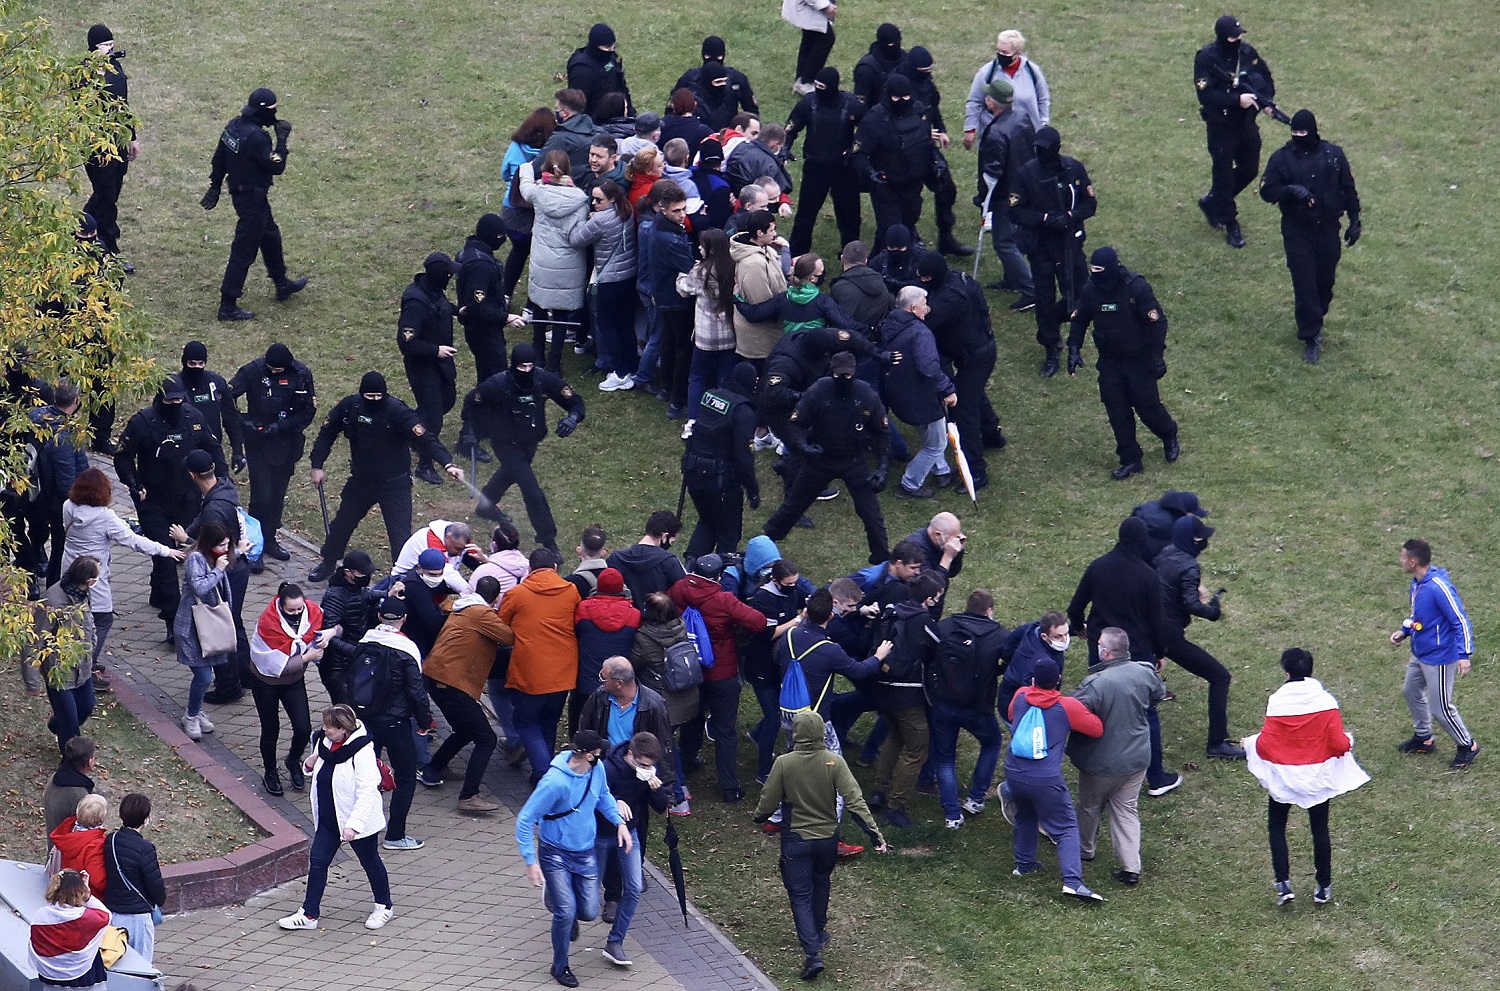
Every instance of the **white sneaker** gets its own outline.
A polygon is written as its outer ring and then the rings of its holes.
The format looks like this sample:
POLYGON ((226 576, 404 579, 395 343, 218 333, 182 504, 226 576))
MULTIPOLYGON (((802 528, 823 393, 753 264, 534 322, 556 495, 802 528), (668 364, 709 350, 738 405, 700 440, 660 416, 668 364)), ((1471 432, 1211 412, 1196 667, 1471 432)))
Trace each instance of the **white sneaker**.
POLYGON ((185 734, 192 740, 196 741, 201 739, 201 733, 199 721, 200 717, 189 716, 185 715, 182 720, 181 726, 185 734))
POLYGON ((198 727, 201 733, 210 734, 214 732, 216 727, 208 718, 205 714, 200 714, 197 718, 198 727))
POLYGON ((959 818, 957 819, 945 819, 945 828, 952 830, 960 829, 964 824, 963 818, 959 818))
POLYGON ((598 385, 600 391, 609 392, 625 390, 631 387, 631 379, 627 376, 621 376, 612 370, 598 385))
POLYGON ((392 907, 377 904, 364 923, 366 930, 378 930, 388 923, 393 918, 395 913, 392 907))
POLYGON ((774 449, 779 442, 775 434, 768 431, 763 435, 755 436, 753 443, 753 447, 754 451, 770 450, 774 449))
POLYGON ((695 420, 689 419, 685 424, 681 433, 681 439, 688 440, 692 437, 695 420))
POLYGON ((972 815, 978 815, 982 813, 986 806, 986 802, 982 800, 977 801, 971 798, 966 798, 961 803, 961 809, 966 813, 972 815))
POLYGON ((314 930, 318 928, 318 919, 307 917, 300 908, 299 910, 293 914, 279 919, 276 925, 285 930, 314 930))

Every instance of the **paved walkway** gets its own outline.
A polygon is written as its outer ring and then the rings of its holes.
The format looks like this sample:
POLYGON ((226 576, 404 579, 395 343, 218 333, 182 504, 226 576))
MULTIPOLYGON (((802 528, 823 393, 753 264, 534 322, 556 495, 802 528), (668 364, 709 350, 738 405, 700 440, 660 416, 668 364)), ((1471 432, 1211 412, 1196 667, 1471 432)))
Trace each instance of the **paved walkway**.
MULTIPOLYGON (((156 963, 171 980, 190 980, 211 991, 324 991, 329 985, 387 991, 476 988, 522 991, 557 987, 550 976, 550 916, 527 881, 513 838, 515 815, 529 790, 523 776, 505 766, 496 756, 485 783, 506 808, 485 818, 456 813, 457 782, 436 789, 418 788, 407 832, 426 841, 424 849, 408 853, 385 852, 397 915, 384 929, 371 933, 362 924, 372 905, 363 873, 348 855, 333 866, 319 931, 283 932, 274 920, 299 908, 305 885, 299 879, 238 906, 171 917, 158 931, 156 963)), ((688 991, 764 991, 775 987, 723 934, 690 908, 691 925, 686 929, 669 881, 648 866, 648 887, 626 943, 635 966, 628 971, 609 964, 600 955, 608 928, 603 922, 585 923, 573 950, 572 966, 583 985, 630 991, 681 989, 688 991)), ((117 548, 112 562, 118 618, 110 639, 109 665, 167 712, 182 714, 189 674, 162 640, 162 625, 147 604, 149 559, 117 548)), ((249 695, 236 704, 207 708, 217 727, 200 745, 260 791, 259 724, 249 695)), ((300 582, 317 562, 311 553, 295 551, 291 562, 271 562, 263 574, 252 578, 243 615, 250 627, 283 579, 300 582)), ((307 794, 289 791, 286 798, 265 800, 311 832, 307 794)), ((315 673, 307 679, 315 719, 328 700, 315 673)), ((659 823, 652 831, 650 850, 665 859, 659 823)))

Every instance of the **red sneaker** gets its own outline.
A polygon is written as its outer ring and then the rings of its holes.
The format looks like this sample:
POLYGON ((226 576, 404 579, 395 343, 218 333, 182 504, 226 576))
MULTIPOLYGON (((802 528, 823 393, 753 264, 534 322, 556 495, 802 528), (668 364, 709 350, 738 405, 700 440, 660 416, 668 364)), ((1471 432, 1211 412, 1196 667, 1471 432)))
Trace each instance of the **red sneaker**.
POLYGON ((846 859, 856 857, 865 851, 865 846, 845 843, 841 841, 838 843, 837 850, 839 858, 846 859))

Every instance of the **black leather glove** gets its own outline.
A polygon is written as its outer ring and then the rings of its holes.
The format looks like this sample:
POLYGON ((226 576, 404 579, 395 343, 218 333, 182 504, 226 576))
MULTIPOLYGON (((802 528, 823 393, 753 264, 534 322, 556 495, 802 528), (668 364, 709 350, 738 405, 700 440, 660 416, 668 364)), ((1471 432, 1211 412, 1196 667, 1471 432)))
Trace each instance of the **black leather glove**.
POLYGON ((761 505, 761 497, 759 493, 748 494, 748 499, 749 505, 752 510, 758 510, 761 505))
POLYGON ((231 458, 230 467, 232 472, 238 473, 244 470, 247 466, 246 457, 242 454, 236 454, 231 458))
POLYGON ((221 195, 221 187, 211 185, 200 201, 200 205, 206 210, 211 211, 217 206, 221 195))
POLYGON ((278 120, 274 125, 274 131, 279 142, 284 144, 292 131, 292 125, 290 121, 284 120, 278 120))
POLYGON ((880 493, 885 489, 888 479, 888 468, 882 467, 872 472, 868 480, 870 484, 876 493, 880 493))
POLYGON ((1345 232, 1344 239, 1346 245, 1351 247, 1360 239, 1362 232, 1362 225, 1360 220, 1356 217, 1351 219, 1348 227, 1345 232))
POLYGON ((577 428, 579 421, 575 415, 570 414, 560 420, 557 425, 555 431, 556 435, 561 438, 565 438, 571 435, 577 428))
POLYGON ((872 189, 886 187, 887 181, 882 173, 872 171, 868 175, 868 183, 872 189))
POLYGON ((820 445, 812 444, 807 444, 801 450, 801 455, 808 458, 821 458, 824 454, 824 450, 820 445))
POLYGON ((1294 199, 1303 203, 1312 198, 1312 193, 1307 187, 1296 184, 1291 184, 1286 187, 1288 194, 1294 199))
POLYGON ((1068 372, 1070 376, 1075 375, 1077 370, 1083 366, 1084 362, 1082 357, 1080 348, 1070 347, 1068 350, 1068 372))
POLYGON ((1062 231, 1067 230, 1070 225, 1070 219, 1066 212, 1060 212, 1047 215, 1044 221, 1044 226, 1051 230, 1062 231))
POLYGON ((1167 374, 1168 368, 1164 355, 1158 355, 1154 361, 1152 367, 1152 373, 1155 379, 1160 380, 1167 374))

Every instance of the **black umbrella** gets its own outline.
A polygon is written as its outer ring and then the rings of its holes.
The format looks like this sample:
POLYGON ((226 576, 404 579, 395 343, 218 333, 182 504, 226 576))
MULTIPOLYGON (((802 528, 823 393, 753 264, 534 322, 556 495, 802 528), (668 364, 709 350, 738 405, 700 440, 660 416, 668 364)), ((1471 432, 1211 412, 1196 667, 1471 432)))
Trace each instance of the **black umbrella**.
POLYGON ((683 865, 679 849, 679 836, 670 817, 666 817, 665 841, 669 851, 669 866, 676 891, 679 905, 683 916, 685 928, 689 928, 689 922, 683 865))

